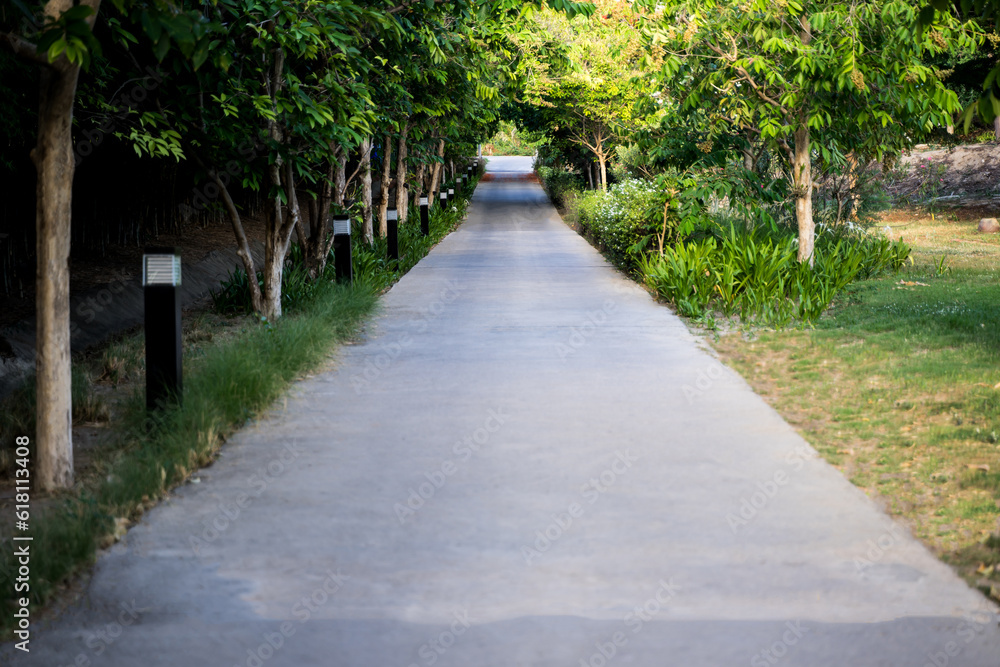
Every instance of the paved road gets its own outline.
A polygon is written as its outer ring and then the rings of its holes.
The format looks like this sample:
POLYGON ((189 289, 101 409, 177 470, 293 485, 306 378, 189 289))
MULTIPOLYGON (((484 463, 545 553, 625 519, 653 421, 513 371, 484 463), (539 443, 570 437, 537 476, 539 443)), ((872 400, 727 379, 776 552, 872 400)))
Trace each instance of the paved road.
MULTIPOLYGON (((498 181, 480 185, 468 220, 390 291, 364 342, 341 350, 331 369, 300 382, 287 402, 233 439, 197 483, 179 489, 99 561, 85 600, 33 640, 31 657, 19 656, 14 665, 371 667, 648 666, 999 665, 1000 641, 994 610, 824 461, 736 375, 704 352, 676 317, 610 268, 588 244, 562 224, 536 183, 498 181)), ((524 162, 496 160, 495 171, 516 171, 524 162)))

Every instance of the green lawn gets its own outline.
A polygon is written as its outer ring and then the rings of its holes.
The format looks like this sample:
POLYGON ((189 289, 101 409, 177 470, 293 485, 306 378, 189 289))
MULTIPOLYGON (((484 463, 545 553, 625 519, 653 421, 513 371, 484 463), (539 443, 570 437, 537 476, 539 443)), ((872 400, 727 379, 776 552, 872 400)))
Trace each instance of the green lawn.
POLYGON ((893 226, 893 233, 914 246, 914 264, 897 275, 854 284, 813 329, 762 333, 749 342, 738 334, 724 336, 715 344, 720 353, 830 461, 895 516, 971 582, 1000 600, 1000 521, 1000 239, 976 234, 973 222, 910 219, 893 226))

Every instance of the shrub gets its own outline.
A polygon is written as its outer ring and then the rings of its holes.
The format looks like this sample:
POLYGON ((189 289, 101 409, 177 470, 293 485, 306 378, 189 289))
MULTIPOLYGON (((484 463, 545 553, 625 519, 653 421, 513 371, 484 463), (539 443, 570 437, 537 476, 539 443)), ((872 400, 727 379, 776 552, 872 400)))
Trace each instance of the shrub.
POLYGON ((716 243, 713 237, 701 242, 667 248, 662 256, 651 255, 640 258, 639 263, 647 285, 661 295, 674 303, 681 314, 690 317, 701 317, 713 299, 718 277, 713 270, 713 256, 717 251, 716 243))
POLYGON ((582 195, 578 204, 579 221, 582 229, 617 267, 630 272, 636 269, 635 247, 649 234, 651 225, 656 222, 651 213, 662 208, 662 197, 653 183, 636 179, 627 179, 612 186, 607 192, 591 191, 582 195))
POLYGON ((815 322, 830 305, 837 293, 857 278, 874 276, 889 270, 898 272, 911 252, 904 243, 857 233, 825 232, 817 236, 814 265, 801 264, 796 260, 797 239, 790 233, 764 227, 750 228, 733 224, 729 229, 703 233, 674 247, 665 248, 663 254, 651 253, 640 258, 638 264, 645 283, 660 296, 673 302, 681 314, 690 317, 701 317, 714 305, 728 315, 738 312, 742 319, 782 328, 792 321, 815 322))
MULTIPOLYGON (((881 165, 875 162, 864 165, 859 165, 851 173, 842 165, 834 165, 816 175, 816 179, 823 186, 814 190, 813 201, 813 215, 816 222, 834 226, 844 226, 850 229, 858 227, 867 229, 876 225, 880 219, 879 213, 892 205, 892 198, 887 191, 886 183, 888 179, 881 165)), ((932 183, 937 184, 936 176, 932 183)))
POLYGON ((567 195, 578 193, 584 190, 585 186, 582 176, 574 172, 558 168, 546 166, 541 166, 536 169, 538 177, 554 205, 561 208, 566 206, 567 195))

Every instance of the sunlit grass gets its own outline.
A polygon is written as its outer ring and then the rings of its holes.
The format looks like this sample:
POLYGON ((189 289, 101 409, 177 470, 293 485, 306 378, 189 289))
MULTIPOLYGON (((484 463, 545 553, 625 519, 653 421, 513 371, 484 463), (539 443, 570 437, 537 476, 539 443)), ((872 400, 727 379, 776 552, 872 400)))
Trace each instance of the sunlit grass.
POLYGON ((968 221, 960 224, 938 217, 893 225, 914 248, 914 263, 897 276, 860 282, 850 286, 813 330, 762 333, 750 342, 737 335, 725 336, 716 344, 721 353, 833 464, 884 505, 972 583, 989 590, 981 570, 1000 561, 1000 549, 990 535, 1000 532, 1000 270, 1000 239, 976 233, 968 221), (948 256, 947 269, 941 270, 939 257, 948 256))

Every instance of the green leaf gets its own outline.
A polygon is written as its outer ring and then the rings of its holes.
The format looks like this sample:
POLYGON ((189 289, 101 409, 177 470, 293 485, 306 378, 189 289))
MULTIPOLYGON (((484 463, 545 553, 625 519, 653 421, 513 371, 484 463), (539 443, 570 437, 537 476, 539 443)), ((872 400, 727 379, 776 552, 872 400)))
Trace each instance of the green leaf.
POLYGON ((155 56, 159 62, 163 61, 170 49, 170 38, 164 33, 156 43, 153 51, 155 56))
POLYGON ((86 5, 77 5, 62 13, 60 18, 64 23, 82 21, 94 14, 94 10, 90 7, 86 5))
POLYGON ((195 51, 192 58, 194 70, 197 70, 202 66, 209 56, 209 50, 208 45, 203 41, 195 51))
POLYGON ((50 63, 56 60, 66 51, 68 46, 66 42, 62 37, 59 37, 54 40, 48 50, 47 56, 50 63))

